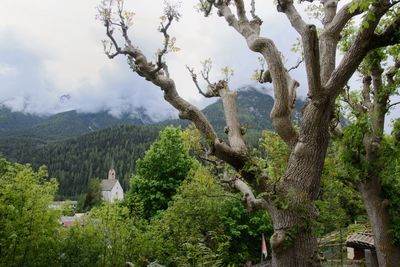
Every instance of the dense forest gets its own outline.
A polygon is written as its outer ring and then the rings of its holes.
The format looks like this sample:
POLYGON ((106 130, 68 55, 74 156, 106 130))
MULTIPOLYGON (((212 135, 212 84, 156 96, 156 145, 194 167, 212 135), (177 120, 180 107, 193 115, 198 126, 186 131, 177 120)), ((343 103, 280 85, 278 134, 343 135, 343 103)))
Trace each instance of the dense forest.
POLYGON ((124 188, 128 188, 129 179, 133 172, 136 160, 143 156, 145 152, 152 142, 157 138, 160 128, 153 126, 115 126, 115 127, 98 131, 78 137, 61 141, 50 143, 32 150, 21 149, 21 154, 15 156, 19 162, 26 163, 31 163, 35 169, 42 165, 47 165, 50 177, 56 177, 59 183, 59 197, 65 197, 75 198, 79 195, 86 192, 88 182, 90 178, 106 179, 109 168, 113 164, 121 184, 124 188))

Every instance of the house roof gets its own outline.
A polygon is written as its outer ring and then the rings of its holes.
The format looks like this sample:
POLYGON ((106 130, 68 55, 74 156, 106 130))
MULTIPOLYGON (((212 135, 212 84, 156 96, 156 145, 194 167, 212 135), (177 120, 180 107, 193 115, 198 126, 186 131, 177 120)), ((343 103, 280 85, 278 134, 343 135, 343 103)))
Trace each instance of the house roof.
POLYGON ((370 233, 356 233, 352 235, 346 240, 346 246, 349 247, 367 249, 375 249, 374 239, 372 234, 370 233))
POLYGON ((67 228, 68 227, 72 225, 76 222, 83 222, 84 216, 86 214, 76 214, 73 216, 61 216, 60 221, 63 226, 67 228))
POLYGON ((117 179, 105 179, 101 181, 101 185, 102 191, 111 191, 112 189, 118 181, 117 179))

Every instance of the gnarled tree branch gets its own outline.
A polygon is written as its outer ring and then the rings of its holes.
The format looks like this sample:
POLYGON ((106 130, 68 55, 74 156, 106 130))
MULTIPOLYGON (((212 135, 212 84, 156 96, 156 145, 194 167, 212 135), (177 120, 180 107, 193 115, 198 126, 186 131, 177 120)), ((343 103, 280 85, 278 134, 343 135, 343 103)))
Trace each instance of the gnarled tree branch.
MULTIPOLYGON (((346 53, 337 68, 332 73, 324 86, 327 94, 336 97, 353 74, 368 52, 378 47, 386 45, 385 42, 378 44, 376 40, 377 35, 375 34, 375 30, 380 20, 393 5, 387 0, 374 4, 368 12, 372 12, 374 14, 372 20, 367 14, 364 19, 369 26, 361 29, 350 48, 346 53)), ((395 30, 389 30, 391 33, 395 30)))
POLYGON ((238 20, 232 12, 230 8, 227 4, 221 3, 220 5, 216 5, 219 15, 224 17, 228 24, 244 37, 249 47, 252 51, 260 53, 266 61, 268 66, 268 71, 271 75, 274 91, 275 101, 273 109, 271 113, 271 117, 274 128, 284 141, 288 144, 292 149, 297 141, 298 135, 291 122, 291 107, 292 99, 290 99, 289 87, 292 79, 288 79, 289 75, 283 64, 280 54, 272 40, 266 38, 262 38, 259 36, 260 30, 260 24, 251 22, 244 20, 238 20))

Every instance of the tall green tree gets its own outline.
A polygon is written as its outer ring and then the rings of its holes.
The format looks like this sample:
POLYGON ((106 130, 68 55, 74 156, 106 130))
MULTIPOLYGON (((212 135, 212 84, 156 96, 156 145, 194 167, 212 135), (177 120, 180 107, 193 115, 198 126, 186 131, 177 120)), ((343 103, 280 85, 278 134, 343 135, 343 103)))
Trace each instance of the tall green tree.
POLYGON ((57 189, 57 182, 53 179, 48 180, 46 168, 42 166, 36 173, 29 165, 11 164, 1 157, 0 160, 0 266, 56 266, 59 254, 59 245, 57 241, 57 237, 60 229, 58 220, 61 215, 59 211, 50 209, 49 206, 53 200, 57 189))
POLYGON ((193 158, 189 157, 188 148, 184 143, 182 137, 182 132, 179 128, 167 127, 160 133, 160 139, 151 145, 150 149, 146 153, 143 159, 137 161, 136 166, 136 174, 131 178, 130 188, 127 199, 139 199, 143 202, 144 210, 144 216, 148 218, 152 217, 157 211, 164 210, 168 207, 168 203, 175 194, 178 187, 186 177, 189 171, 195 163, 193 158))
POLYGON ((100 179, 95 178, 91 178, 89 181, 87 194, 85 194, 83 206, 83 211, 87 211, 96 206, 99 206, 102 202, 102 194, 101 183, 100 179))
MULTIPOLYGON (((400 87, 400 59, 399 55, 400 45, 377 49, 370 52, 365 58, 360 67, 359 71, 363 78, 363 84, 361 90, 350 90, 348 87, 342 95, 342 100, 346 104, 347 118, 347 124, 337 138, 341 146, 340 155, 342 166, 346 171, 348 183, 352 184, 360 193, 368 215, 374 237, 378 259, 380 266, 394 266, 400 262, 400 244, 396 244, 392 229, 392 221, 389 207, 390 199, 385 191, 384 185, 389 177, 394 182, 400 179, 392 167, 393 173, 386 172, 386 178, 384 172, 393 154, 396 154, 396 146, 391 137, 385 135, 385 119, 393 104, 389 99, 395 95, 400 87)), ((400 12, 399 6, 394 12, 400 12)))

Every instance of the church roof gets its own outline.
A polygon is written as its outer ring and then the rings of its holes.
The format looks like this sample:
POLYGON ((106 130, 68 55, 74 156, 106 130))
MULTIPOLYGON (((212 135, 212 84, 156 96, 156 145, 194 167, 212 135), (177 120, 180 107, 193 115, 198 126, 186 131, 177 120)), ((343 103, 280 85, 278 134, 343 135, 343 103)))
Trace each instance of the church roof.
POLYGON ((102 191, 111 191, 112 189, 118 181, 117 179, 105 179, 101 181, 101 185, 102 191))

